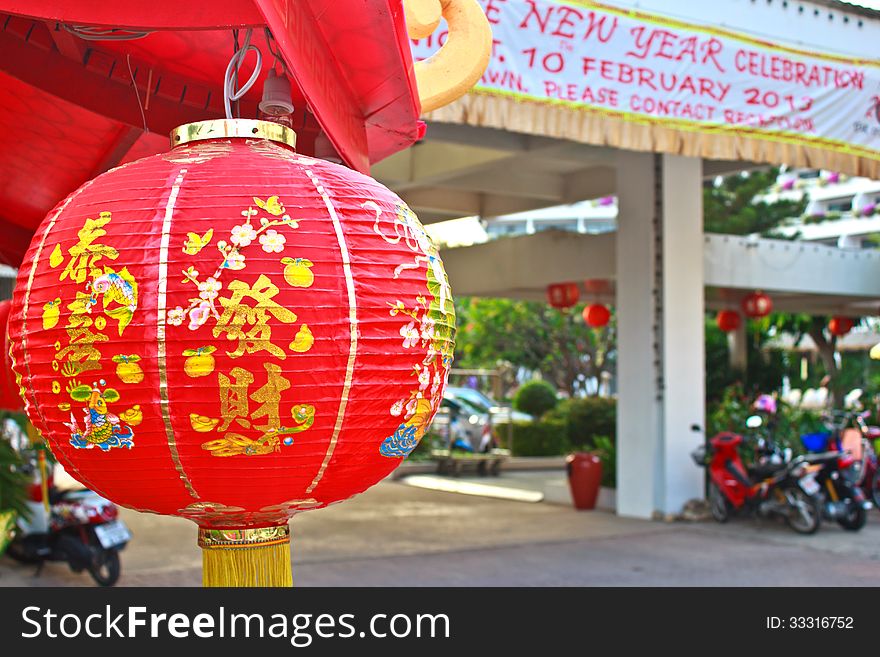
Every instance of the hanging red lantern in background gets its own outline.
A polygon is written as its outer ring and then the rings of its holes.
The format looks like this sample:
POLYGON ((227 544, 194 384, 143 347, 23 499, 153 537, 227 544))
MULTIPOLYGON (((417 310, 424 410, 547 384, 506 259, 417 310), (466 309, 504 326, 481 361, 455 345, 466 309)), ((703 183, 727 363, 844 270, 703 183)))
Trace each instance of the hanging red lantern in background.
POLYGON ((9 357, 9 342, 7 332, 7 325, 11 307, 11 300, 0 301, 0 330, 3 336, 0 342, 2 346, 2 358, 0 366, 0 410, 19 412, 24 409, 13 374, 9 357))
POLYGON ((566 309, 572 307, 578 302, 580 294, 578 283, 569 282, 569 283, 552 284, 547 287, 547 299, 549 304, 553 307, 559 309, 566 309))
POLYGON ((723 310, 718 312, 716 319, 717 326, 724 332, 733 332, 740 328, 741 324, 741 318, 738 312, 731 310, 723 310))
POLYGON ((773 306, 771 298, 762 292, 758 291, 751 293, 742 299, 741 306, 743 311, 746 316, 750 318, 759 318, 767 316, 772 310, 773 306))
POLYGON ((834 316, 829 322, 828 327, 831 334, 838 337, 842 337, 851 331, 854 325, 854 321, 851 319, 846 317, 834 316))
POLYGON ((29 417, 68 472, 107 498, 130 508, 186 517, 198 523, 207 585, 290 585, 289 520, 295 513, 350 498, 385 477, 415 448, 439 406, 452 360, 455 319, 448 281, 436 249, 412 211, 384 185, 347 168, 295 153, 293 132, 277 124, 244 120, 219 120, 186 125, 173 132, 174 150, 119 167, 82 186, 53 210, 38 229, 20 271, 9 324, 14 366, 29 417))
POLYGON ((593 304, 585 307, 583 311, 583 318, 586 324, 593 328, 598 328, 606 326, 610 320, 610 312, 608 308, 601 304, 593 304))

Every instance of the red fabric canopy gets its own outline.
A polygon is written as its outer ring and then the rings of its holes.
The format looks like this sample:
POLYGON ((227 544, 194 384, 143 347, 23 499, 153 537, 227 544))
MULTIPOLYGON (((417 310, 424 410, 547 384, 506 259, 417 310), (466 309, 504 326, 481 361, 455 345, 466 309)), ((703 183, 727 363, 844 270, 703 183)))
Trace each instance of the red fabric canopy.
MULTIPOLYGON (((112 3, 83 3, 72 0, 0 0, 0 149, 0 221, 5 239, 0 240, 0 260, 17 267, 37 225, 56 203, 87 180, 116 165, 165 150, 170 129, 182 123, 220 117, 223 113, 223 75, 233 48, 232 28, 255 27, 252 41, 263 53, 263 69, 260 79, 240 103, 240 116, 255 118, 264 78, 273 64, 263 28, 269 26, 293 80, 294 119, 301 153, 312 154, 317 133, 324 130, 344 161, 364 173, 372 163, 413 144, 418 137, 419 104, 400 0, 198 0, 184 3, 159 0, 112 3), (85 41, 70 33, 63 25, 87 25, 151 31, 145 38, 122 41, 85 41)), ((249 77, 255 57, 248 55, 242 74, 249 77)))

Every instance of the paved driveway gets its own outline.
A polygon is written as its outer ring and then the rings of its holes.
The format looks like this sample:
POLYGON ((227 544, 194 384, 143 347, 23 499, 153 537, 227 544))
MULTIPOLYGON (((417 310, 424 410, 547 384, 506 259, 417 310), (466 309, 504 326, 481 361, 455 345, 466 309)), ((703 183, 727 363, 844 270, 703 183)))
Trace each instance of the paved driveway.
MULTIPOLYGON (((506 501, 413 488, 387 480, 356 499, 321 511, 305 513, 292 522, 295 584, 307 586, 447 586, 746 585, 855 585, 880 586, 880 512, 872 511, 869 523, 860 533, 848 533, 829 523, 815 536, 798 536, 777 522, 735 521, 723 526, 712 523, 666 523, 619 518, 607 512, 578 512, 565 505, 506 501)), ((123 574, 119 585, 138 586, 200 585, 201 577, 195 527, 187 521, 124 511, 124 517, 136 536, 123 555, 123 574)), ((0 561, 0 586, 92 585, 88 575, 73 575, 63 564, 49 564, 38 579, 32 571, 3 557, 0 561)))

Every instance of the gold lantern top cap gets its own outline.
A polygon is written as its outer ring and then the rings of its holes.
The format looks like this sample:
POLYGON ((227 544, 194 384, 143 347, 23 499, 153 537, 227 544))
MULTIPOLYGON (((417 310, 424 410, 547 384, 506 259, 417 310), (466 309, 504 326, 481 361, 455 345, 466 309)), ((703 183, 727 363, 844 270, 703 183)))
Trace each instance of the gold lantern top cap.
POLYGON ((292 129, 281 124, 269 121, 246 119, 214 119, 184 124, 173 129, 170 134, 172 148, 188 143, 212 139, 235 138, 262 139, 280 143, 295 149, 297 135, 292 129))

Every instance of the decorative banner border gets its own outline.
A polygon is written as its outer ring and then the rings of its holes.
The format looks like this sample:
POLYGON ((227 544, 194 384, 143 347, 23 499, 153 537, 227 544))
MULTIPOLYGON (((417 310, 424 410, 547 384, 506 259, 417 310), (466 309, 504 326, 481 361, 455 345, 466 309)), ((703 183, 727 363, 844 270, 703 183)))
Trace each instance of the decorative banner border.
MULTIPOLYGON (((714 157, 820 166, 865 175, 880 176, 880 60, 850 58, 787 47, 723 29, 700 26, 632 10, 625 10, 583 0, 480 0, 494 31, 493 58, 480 83, 468 97, 428 115, 433 119, 510 129, 620 147, 714 157)), ((427 58, 446 40, 443 24, 431 37, 413 42, 414 59, 427 58)))

